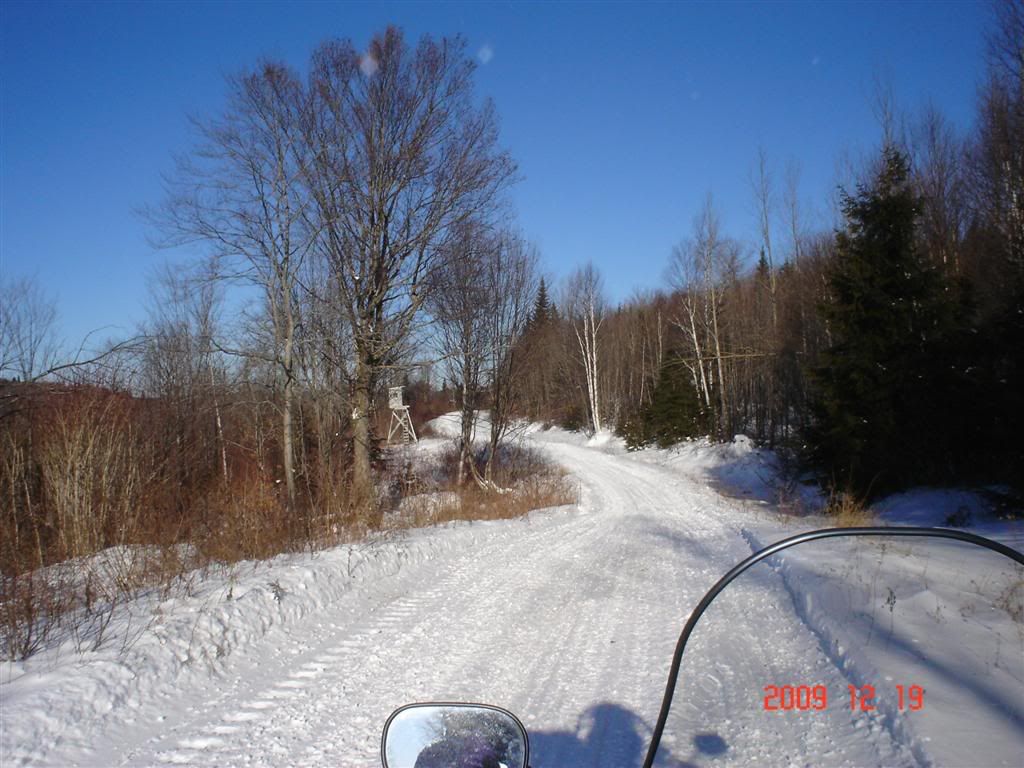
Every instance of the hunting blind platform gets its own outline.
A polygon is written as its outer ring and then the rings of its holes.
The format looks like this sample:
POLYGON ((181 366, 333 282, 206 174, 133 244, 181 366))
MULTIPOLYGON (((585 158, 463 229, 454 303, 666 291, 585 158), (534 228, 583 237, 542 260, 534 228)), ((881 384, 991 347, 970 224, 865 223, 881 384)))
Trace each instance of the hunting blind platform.
POLYGON ((402 442, 406 444, 418 441, 409 413, 409 407, 403 403, 403 387, 389 387, 389 407, 393 413, 388 438, 388 444, 390 445, 395 434, 400 431, 402 435, 402 442))

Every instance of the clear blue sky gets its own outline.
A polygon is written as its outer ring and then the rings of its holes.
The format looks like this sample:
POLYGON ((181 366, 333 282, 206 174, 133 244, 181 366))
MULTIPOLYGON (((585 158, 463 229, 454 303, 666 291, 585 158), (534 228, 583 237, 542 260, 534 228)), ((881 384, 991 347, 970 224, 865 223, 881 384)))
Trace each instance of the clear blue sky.
POLYGON ((803 202, 825 227, 841 153, 862 154, 878 145, 879 129, 871 108, 874 79, 887 77, 899 107, 912 112, 931 100, 963 131, 971 126, 989 14, 986 4, 971 2, 865 3, 249 3, 124 2, 114 3, 24 3, 0 1, 0 74, 3 100, 0 133, 0 269, 8 278, 33 274, 58 303, 62 335, 73 344, 91 329, 110 326, 102 335, 126 335, 145 314, 146 277, 167 255, 148 246, 146 226, 132 210, 161 200, 160 174, 171 169, 171 155, 191 146, 186 115, 215 116, 224 104, 224 76, 250 67, 264 54, 303 69, 312 49, 326 37, 350 37, 359 47, 389 22, 403 27, 407 36, 463 34, 480 62, 476 90, 495 100, 502 122, 502 142, 518 161, 524 179, 512 193, 520 225, 541 247, 546 271, 558 278, 589 258, 599 267, 614 301, 660 284, 672 246, 688 233, 705 196, 711 190, 728 234, 753 242, 756 228, 748 178, 761 145, 780 180, 787 161, 799 161, 803 202))

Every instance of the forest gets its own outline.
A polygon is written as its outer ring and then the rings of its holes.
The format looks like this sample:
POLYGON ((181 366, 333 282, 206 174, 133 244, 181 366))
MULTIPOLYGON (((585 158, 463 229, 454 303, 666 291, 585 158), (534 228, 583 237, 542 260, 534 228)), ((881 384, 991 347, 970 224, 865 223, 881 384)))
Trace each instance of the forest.
POLYGON ((131 338, 115 340, 99 354, 60 359, 52 343, 53 308, 32 281, 4 282, 0 299, 0 551, 5 610, 52 610, 34 603, 33 571, 128 543, 162 547, 158 568, 184 568, 182 551, 229 561, 318 546, 383 530, 405 495, 431 484, 516 513, 572 496, 555 471, 511 441, 525 421, 590 432, 615 431, 633 449, 744 434, 787 457, 793 478, 860 501, 918 484, 991 486, 1009 500, 1021 493, 1024 422, 1024 2, 998 4, 972 131, 961 136, 935 108, 907 115, 880 93, 878 149, 830 203, 839 215, 835 229, 810 229, 798 201, 799 173, 775 168, 767 151, 752 147, 751 193, 760 238, 744 243, 724 231, 711 194, 672 248, 661 289, 612 305, 597 267, 583 263, 561 282, 541 272, 539 249, 517 225, 506 195, 518 176, 514 157, 500 143, 497 107, 474 94, 474 61, 459 37, 410 41, 397 26, 381 31, 365 48, 340 38, 313 50, 304 74, 268 59, 229 79, 223 113, 194 121, 196 141, 166 180, 166 197, 143 212, 158 244, 204 254, 189 269, 168 266, 154 283, 148 318, 131 338), (422 478, 388 452, 388 388, 401 385, 417 430, 442 412, 462 413, 462 434, 433 478, 422 478), (540 476, 550 479, 527 496, 506 492, 540 476))

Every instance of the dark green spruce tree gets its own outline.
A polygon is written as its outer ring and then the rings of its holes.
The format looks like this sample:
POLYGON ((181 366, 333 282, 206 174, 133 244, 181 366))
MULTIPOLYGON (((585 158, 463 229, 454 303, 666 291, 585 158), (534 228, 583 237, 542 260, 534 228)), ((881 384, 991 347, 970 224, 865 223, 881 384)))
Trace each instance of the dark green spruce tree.
POLYGON ((830 300, 822 307, 832 341, 811 377, 815 385, 812 426, 807 437, 813 461, 831 485, 866 497, 914 483, 943 479, 949 447, 945 424, 953 387, 946 357, 955 314, 951 296, 917 246, 916 225, 921 205, 910 186, 908 160, 899 150, 890 146, 883 151, 881 166, 870 185, 860 186, 855 196, 844 195, 845 228, 836 235, 837 257, 828 276, 830 300))
POLYGON ((530 317, 530 325, 539 326, 543 326, 553 319, 553 313, 545 279, 541 276, 533 310, 530 317))
POLYGON ((689 371, 679 360, 668 358, 661 368, 651 401, 645 413, 645 428, 649 438, 662 447, 667 447, 685 439, 707 434, 709 426, 709 414, 705 412, 689 371))
POLYGON ((668 356, 662 366, 649 404, 623 423, 620 432, 631 451, 653 443, 664 449, 685 439, 707 434, 710 425, 709 415, 703 407, 689 371, 677 356, 668 356))

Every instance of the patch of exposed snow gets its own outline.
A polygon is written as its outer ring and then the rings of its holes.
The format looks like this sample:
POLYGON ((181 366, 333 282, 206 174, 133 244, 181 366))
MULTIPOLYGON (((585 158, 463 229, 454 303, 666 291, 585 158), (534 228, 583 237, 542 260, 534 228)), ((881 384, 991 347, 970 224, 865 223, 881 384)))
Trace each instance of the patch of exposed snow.
MULTIPOLYGON (((338 765, 378 768, 380 728, 393 708, 412 700, 483 700, 519 713, 530 731, 533 768, 616 768, 639 764, 659 705, 671 654, 683 623, 706 590, 754 547, 829 521, 779 516, 774 504, 779 484, 777 459, 741 436, 724 446, 697 439, 672 449, 626 453, 617 437, 598 440, 555 428, 530 430, 529 439, 579 480, 580 506, 535 512, 525 519, 451 524, 383 536, 361 544, 195 573, 188 590, 174 595, 148 594, 117 610, 106 645, 83 653, 65 645, 22 662, 0 665, 0 762, 7 765, 338 765)), ((792 552, 747 575, 713 605, 687 650, 665 745, 668 764, 941 766, 964 754, 1000 766, 1024 753, 1019 720, 996 713, 993 702, 1024 700, 1024 674, 1013 615, 1022 596, 983 579, 975 566, 937 557, 926 561, 893 547, 884 567, 850 558, 802 559, 792 552), (891 686, 900 680, 928 687, 928 705, 921 712, 901 713, 890 703, 868 713, 844 707, 847 685, 891 686), (832 704, 822 712, 764 712, 765 685, 828 686, 832 704), (1001 633, 997 659, 979 647, 994 626, 1001 633), (950 603, 964 589, 976 590, 972 602, 950 603)), ((891 523, 953 501, 907 497, 881 509, 891 523)), ((405 447, 411 460, 428 460, 444 439, 405 447)), ((1020 536, 1021 523, 1006 523, 992 534, 1008 541, 1020 536)), ((458 434, 458 416, 435 421, 437 434, 458 434)))

